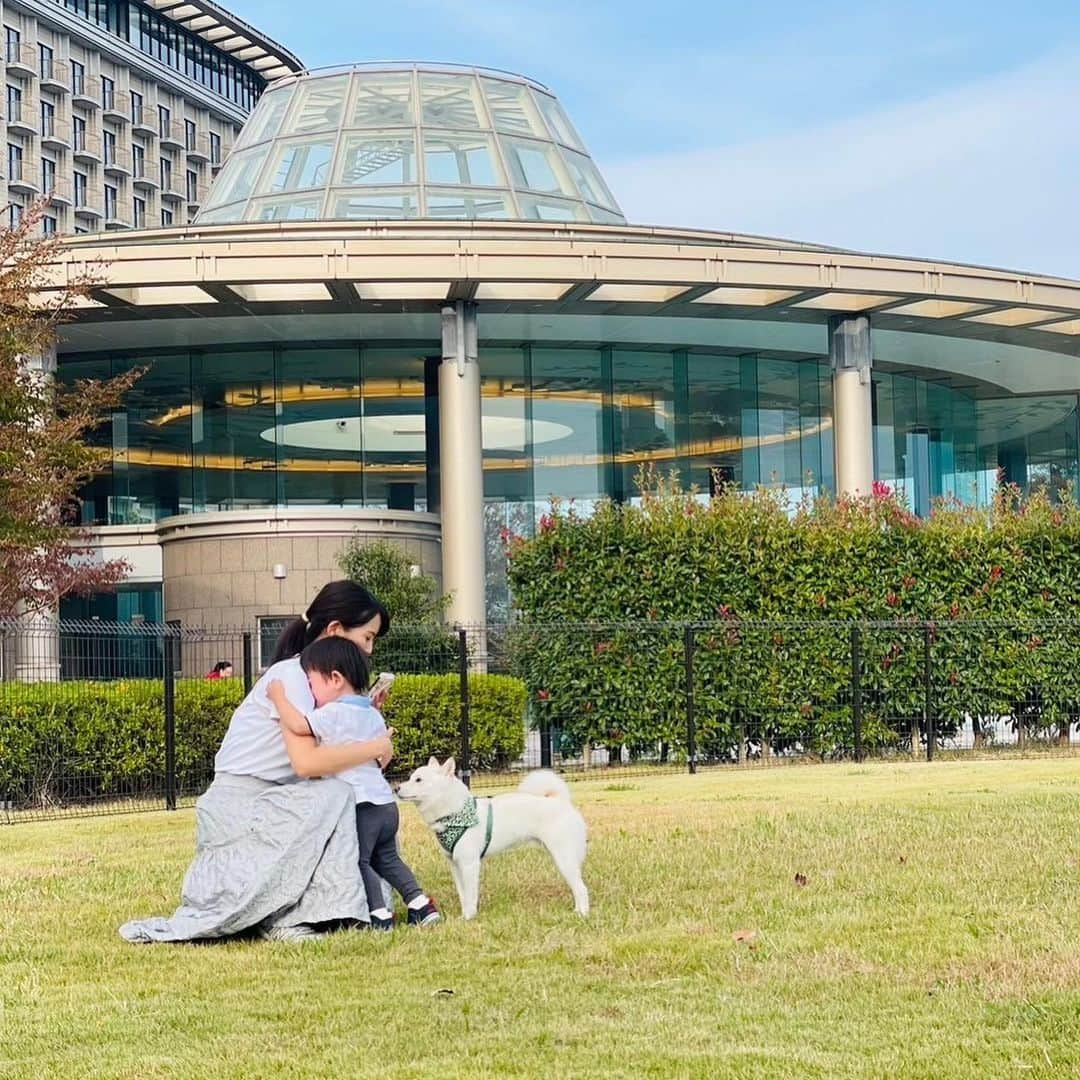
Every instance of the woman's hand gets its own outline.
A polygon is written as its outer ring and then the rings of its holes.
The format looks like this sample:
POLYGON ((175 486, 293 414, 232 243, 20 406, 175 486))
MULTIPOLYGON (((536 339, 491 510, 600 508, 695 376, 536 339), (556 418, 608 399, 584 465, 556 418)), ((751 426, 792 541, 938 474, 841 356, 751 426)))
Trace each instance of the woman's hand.
POLYGON ((381 690, 370 698, 372 704, 374 708, 381 710, 384 703, 389 693, 389 687, 388 687, 381 690))
POLYGON ((276 706, 280 706, 281 703, 287 699, 285 687, 281 680, 275 679, 268 684, 266 691, 268 699, 276 706))
POLYGON ((374 759, 382 771, 390 764, 393 757, 393 753, 392 738, 395 733, 395 729, 391 727, 387 731, 386 735, 378 738, 385 739, 386 747, 385 752, 381 752, 374 759))

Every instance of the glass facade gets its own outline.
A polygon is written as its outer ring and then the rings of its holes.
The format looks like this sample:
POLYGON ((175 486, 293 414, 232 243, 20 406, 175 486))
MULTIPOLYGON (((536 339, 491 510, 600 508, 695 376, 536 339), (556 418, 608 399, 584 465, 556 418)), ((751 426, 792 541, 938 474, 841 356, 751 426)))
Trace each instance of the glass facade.
POLYGON ((60 0, 63 6, 202 85, 248 110, 255 106, 266 82, 245 65, 234 60, 169 18, 133 0, 60 0))
POLYGON ((307 76, 270 89, 250 118, 198 217, 203 224, 248 220, 363 219, 428 217, 438 219, 511 219, 624 223, 622 212, 556 99, 539 85, 511 76, 499 77, 470 69, 451 71, 394 65, 307 76))

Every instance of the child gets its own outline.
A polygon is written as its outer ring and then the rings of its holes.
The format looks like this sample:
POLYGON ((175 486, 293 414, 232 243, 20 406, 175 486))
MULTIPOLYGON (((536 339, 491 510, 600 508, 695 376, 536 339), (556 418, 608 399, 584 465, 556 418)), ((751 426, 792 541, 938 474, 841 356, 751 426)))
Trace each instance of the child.
MULTIPOLYGON (((321 743, 334 744, 368 740, 387 731, 383 717, 361 693, 368 686, 369 674, 367 661, 360 649, 344 637, 330 636, 315 641, 300 654, 300 664, 308 678, 317 708, 306 718, 287 698, 283 684, 275 679, 266 691, 286 727, 298 734, 313 734, 321 743)), ((397 851, 398 810, 392 789, 375 762, 342 771, 337 777, 354 787, 361 873, 370 911, 372 929, 390 931, 394 924, 392 912, 385 906, 381 877, 400 894, 407 907, 409 925, 427 925, 442 919, 432 900, 422 890, 397 851)))

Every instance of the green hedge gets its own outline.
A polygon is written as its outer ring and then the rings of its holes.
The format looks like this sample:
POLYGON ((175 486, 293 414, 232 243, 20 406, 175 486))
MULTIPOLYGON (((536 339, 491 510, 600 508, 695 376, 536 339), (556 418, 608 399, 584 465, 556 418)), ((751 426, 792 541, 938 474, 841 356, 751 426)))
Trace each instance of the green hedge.
POLYGON ((1075 620, 1080 609, 1080 510, 1070 496, 1039 494, 1022 504, 1010 488, 983 511, 942 503, 926 521, 917 518, 881 484, 867 500, 805 503, 792 512, 782 491, 727 492, 707 503, 659 484, 637 506, 602 503, 588 519, 558 505, 531 539, 508 537, 510 582, 522 622, 511 637, 515 669, 528 683, 532 715, 560 729, 565 748, 596 744, 639 751, 663 741, 674 754, 686 749, 683 621, 703 624, 697 633, 694 682, 698 745, 707 755, 735 756, 746 731, 776 749, 797 745, 825 756, 849 752, 854 742, 851 701, 850 620, 873 621, 862 633, 864 743, 883 747, 917 741, 923 702, 923 624, 931 620, 934 697, 939 733, 948 734, 972 714, 977 732, 997 717, 1023 718, 1028 735, 1060 738, 1080 717, 1080 678, 1075 620))
MULTIPOLYGON (((112 682, 77 682, 25 685, 8 683, 0 687, 0 800, 27 806, 82 797, 103 797, 161 792, 164 784, 163 683, 149 679, 112 682)), ((458 676, 400 675, 386 707, 387 720, 398 729, 394 772, 406 771, 426 761, 429 755, 457 754, 460 745, 459 730, 458 676)), ((178 785, 181 792, 200 792, 212 773, 214 756, 243 691, 240 680, 198 680, 179 680, 176 689, 176 752, 178 785)), ((470 678, 473 760, 476 767, 487 768, 505 764, 522 754, 526 692, 522 682, 505 676, 476 675, 470 678)))

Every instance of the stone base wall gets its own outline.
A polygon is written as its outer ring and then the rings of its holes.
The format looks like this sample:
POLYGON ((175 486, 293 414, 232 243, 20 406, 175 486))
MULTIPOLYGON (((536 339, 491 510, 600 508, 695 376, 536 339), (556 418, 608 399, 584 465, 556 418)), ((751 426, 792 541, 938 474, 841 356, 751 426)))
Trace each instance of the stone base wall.
POLYGON ((438 515, 371 510, 229 511, 169 518, 159 523, 157 530, 162 547, 165 618, 193 626, 238 627, 254 632, 258 616, 302 614, 318 590, 327 582, 344 576, 337 565, 337 556, 353 535, 372 541, 387 540, 405 552, 422 571, 441 582, 440 528, 438 515), (273 577, 275 564, 286 568, 285 578, 273 577))

